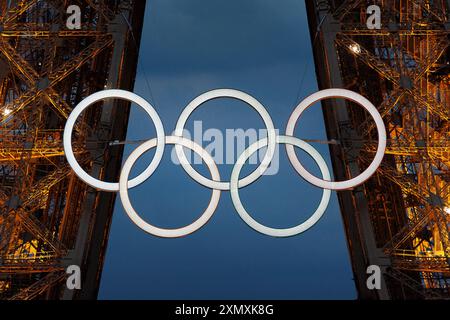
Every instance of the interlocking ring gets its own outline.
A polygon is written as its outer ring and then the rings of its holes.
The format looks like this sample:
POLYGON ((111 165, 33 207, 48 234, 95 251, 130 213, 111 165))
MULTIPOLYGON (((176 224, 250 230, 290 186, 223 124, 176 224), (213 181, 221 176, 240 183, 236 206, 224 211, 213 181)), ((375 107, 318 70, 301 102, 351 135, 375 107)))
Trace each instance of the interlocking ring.
POLYGON ((339 182, 326 181, 318 178, 308 172, 301 164, 296 155, 292 145, 286 145, 286 149, 290 160, 296 171, 308 182, 320 188, 334 190, 344 190, 351 189, 363 183, 373 175, 380 165, 383 159, 386 147, 387 138, 386 137, 386 130, 381 116, 376 108, 368 99, 357 93, 349 90, 341 89, 326 89, 313 94, 308 97, 300 103, 290 116, 286 131, 286 136, 293 136, 296 123, 303 112, 313 104, 324 99, 331 98, 345 98, 354 102, 365 108, 373 118, 377 128, 379 140, 376 154, 372 162, 368 168, 358 176, 348 180, 339 182))
POLYGON ((72 147, 72 134, 75 123, 77 119, 83 111, 91 105, 99 101, 110 98, 120 98, 137 104, 143 108, 153 121, 156 129, 157 139, 157 148, 153 159, 148 167, 140 175, 129 182, 129 187, 132 188, 137 186, 145 181, 151 176, 158 166, 162 158, 165 144, 164 140, 165 136, 163 125, 157 113, 151 105, 146 100, 135 94, 124 90, 103 90, 87 97, 75 107, 69 116, 66 123, 63 137, 63 141, 65 153, 68 162, 79 178, 89 185, 100 190, 114 192, 119 191, 119 184, 101 181, 93 177, 86 173, 76 160, 72 147))
MULTIPOLYGON (((233 169, 230 182, 231 186, 231 190, 230 190, 232 201, 237 212, 246 223, 255 230, 263 234, 275 237, 290 237, 301 233, 312 227, 323 215, 329 203, 331 195, 331 191, 327 189, 323 189, 323 194, 319 206, 309 219, 302 223, 294 227, 282 229, 272 228, 266 226, 253 219, 243 206, 239 194, 238 181, 239 175, 244 164, 250 156, 263 147, 267 146, 267 139, 263 139, 254 143, 246 150, 242 153, 233 169)), ((330 174, 326 162, 317 150, 307 143, 297 138, 288 136, 277 136, 276 142, 279 144, 287 144, 294 145, 302 149, 310 155, 318 165, 324 179, 331 179, 330 174)))
POLYGON ((372 175, 381 163, 386 147, 386 132, 381 116, 373 105, 367 99, 352 91, 341 89, 330 89, 321 91, 306 98, 293 112, 288 123, 285 136, 277 136, 270 116, 262 104, 246 93, 230 89, 217 89, 203 94, 192 101, 183 111, 177 123, 174 136, 165 136, 163 126, 158 115, 152 106, 142 98, 130 92, 121 90, 107 90, 96 93, 88 97, 75 107, 68 119, 64 133, 64 147, 67 159, 76 174, 89 185, 98 189, 108 191, 118 191, 125 211, 132 221, 143 230, 154 235, 167 238, 182 237, 197 231, 209 221, 218 206, 221 191, 230 190, 231 198, 237 212, 245 223, 260 233, 276 237, 286 237, 296 235, 309 229, 322 217, 329 203, 331 191, 349 189, 363 183, 372 175), (141 106, 153 120, 156 130, 157 137, 142 144, 133 152, 125 162, 121 173, 119 183, 111 183, 100 181, 87 174, 80 166, 76 160, 72 150, 71 139, 73 128, 78 117, 89 105, 106 98, 119 98, 134 102, 141 106), (355 178, 340 182, 332 182, 328 168, 322 156, 309 144, 293 136, 296 123, 302 112, 317 101, 333 97, 346 98, 363 106, 373 117, 378 128, 379 143, 374 160, 364 172, 355 178), (128 195, 128 190, 142 183, 154 173, 162 158, 166 143, 175 145, 176 153, 182 166, 191 178, 204 186, 213 190, 209 205, 200 217, 190 225, 176 229, 163 229, 150 224, 143 220, 133 208, 128 195), (310 183, 323 189, 323 195, 318 207, 311 217, 302 223, 292 228, 278 229, 267 227, 254 220, 242 205, 239 195, 239 189, 249 185, 261 177, 269 166, 273 158, 277 144, 286 144, 289 159, 295 170, 310 183), (227 97, 244 101, 255 109, 263 119, 267 129, 267 137, 254 143, 240 155, 232 171, 230 182, 221 181, 217 166, 211 155, 198 144, 181 136, 185 125, 192 112, 205 102, 222 97, 227 97), (323 180, 311 175, 300 163, 294 151, 294 145, 311 155, 319 166, 323 180), (249 175, 240 180, 239 175, 244 164, 251 155, 263 147, 268 147, 265 156, 258 168, 249 175), (211 180, 201 175, 188 163, 183 147, 188 148, 199 154, 209 168, 211 180), (134 164, 144 153, 156 146, 155 156, 149 166, 137 177, 129 181, 129 175, 134 164))
MULTIPOLYGON (((216 189, 213 190, 210 202, 208 206, 200 217, 196 221, 189 225, 182 228, 174 229, 165 229, 156 227, 144 221, 133 208, 128 195, 128 179, 132 168, 136 161, 147 151, 153 148, 157 145, 156 139, 152 139, 142 144, 132 152, 123 166, 119 182, 120 189, 119 193, 124 209, 132 221, 143 230, 151 234, 162 237, 171 238, 186 236, 198 230, 209 221, 216 209, 220 199, 220 195, 221 191, 216 189)), ((220 175, 217 166, 215 162, 209 153, 196 143, 183 137, 171 136, 167 136, 165 143, 179 145, 189 148, 199 155, 205 161, 213 180, 220 181, 220 175)))
MULTIPOLYGON (((268 136, 268 145, 266 153, 259 167, 246 177, 239 181, 239 187, 244 187, 254 182, 262 176, 272 161, 275 151, 276 141, 276 134, 272 119, 263 105, 253 97, 241 91, 230 89, 218 89, 204 93, 195 99, 184 109, 177 122, 175 132, 175 136, 182 136, 183 130, 189 116, 200 106, 204 103, 211 100, 224 97, 233 98, 245 102, 256 110, 265 123, 268 136)), ((175 145, 176 152, 181 164, 190 177, 202 185, 211 189, 226 190, 230 190, 230 183, 226 182, 214 181, 206 178, 199 174, 189 163, 181 146, 175 145)))

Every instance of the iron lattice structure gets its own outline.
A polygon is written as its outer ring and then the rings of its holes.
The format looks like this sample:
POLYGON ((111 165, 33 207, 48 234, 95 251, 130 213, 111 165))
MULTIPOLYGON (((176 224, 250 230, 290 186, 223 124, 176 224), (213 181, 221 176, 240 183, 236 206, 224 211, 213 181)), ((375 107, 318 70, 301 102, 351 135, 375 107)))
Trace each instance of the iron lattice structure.
MULTIPOLYGON (((96 298, 115 195, 96 192, 75 177, 65 160, 62 144, 62 133, 66 119, 74 106, 88 95, 106 88, 133 89, 145 1, 72 0, 68 1, 39 0, 0 0, 0 258, 0 299, 89 299, 96 298), (83 288, 80 292, 65 289, 66 269, 67 265, 79 265, 82 271, 83 288), (66 24, 68 18, 67 9, 69 5, 78 5, 81 10, 81 30, 69 30, 66 24)), ((120 101, 106 101, 90 107, 77 124, 73 139, 76 156, 88 172, 101 179, 112 181, 118 178, 123 146, 109 146, 107 142, 125 139, 130 104, 120 101)))
MULTIPOLYGON (((370 99, 377 107, 384 119, 388 133, 388 145, 385 160, 375 176, 362 186, 339 194, 339 200, 344 221, 356 284, 361 299, 450 298, 450 247, 449 234, 450 212, 450 89, 450 37, 450 1, 444 0, 328 0, 307 0, 307 5, 318 79, 321 88, 340 87, 358 92, 370 99), (380 265, 383 276, 381 290, 368 290, 366 268, 370 265, 380 265), (381 29, 370 30, 367 26, 367 7, 375 4, 381 8, 381 29)), ((331 146, 335 176, 339 181, 353 177, 366 168, 373 158, 377 144, 377 134, 373 120, 358 106, 340 99, 322 102, 329 138, 339 141, 338 145, 331 146)))

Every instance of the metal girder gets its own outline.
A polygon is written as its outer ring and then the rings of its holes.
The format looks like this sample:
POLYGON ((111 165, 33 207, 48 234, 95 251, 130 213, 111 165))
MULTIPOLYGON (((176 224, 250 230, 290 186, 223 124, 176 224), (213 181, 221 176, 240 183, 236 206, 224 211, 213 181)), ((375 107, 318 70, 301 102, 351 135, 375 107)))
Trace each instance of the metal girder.
POLYGON ((423 297, 429 299, 440 299, 445 298, 438 293, 434 291, 425 289, 422 284, 413 278, 409 276, 403 272, 394 268, 390 268, 386 272, 387 275, 398 281, 423 297))
MULTIPOLYGON (((417 83, 431 67, 442 55, 448 47, 449 43, 448 39, 446 37, 442 37, 434 46, 431 51, 436 54, 426 56, 425 61, 421 61, 418 69, 414 72, 413 81, 415 83, 417 83)), ((382 118, 388 117, 390 111, 396 106, 399 100, 401 100, 408 91, 401 88, 398 81, 399 75, 397 75, 394 82, 397 86, 390 94, 388 97, 386 97, 378 108, 382 118)), ((367 134, 375 128, 375 126, 372 121, 368 120, 361 125, 363 131, 363 135, 367 134)), ((355 41, 351 44, 357 44, 355 41)), ((434 103, 433 100, 429 102, 434 103)), ((379 72, 383 73, 381 70, 379 72)))
POLYGON ((418 0, 410 0, 414 3, 433 16, 439 21, 443 23, 447 22, 447 18, 445 12, 433 5, 430 1, 418 0))
MULTIPOLYGON (((67 119, 69 115, 73 108, 67 104, 67 102, 63 99, 60 96, 52 87, 50 87, 43 92, 43 94, 51 104, 54 108, 63 118, 67 119)), ((74 129, 79 130, 78 126, 74 129)))
POLYGON ((15 241, 17 236, 18 236, 16 225, 16 216, 2 212, 1 213, 2 218, 2 222, 0 225, 0 255, 8 250, 10 243, 15 241))
POLYGON ((33 186, 29 191, 29 193, 23 196, 22 206, 26 208, 28 207, 37 208, 42 207, 47 201, 48 196, 50 189, 65 179, 72 171, 70 166, 67 164, 55 170, 45 177, 37 182, 33 186))
MULTIPOLYGON (((389 80, 398 87, 402 87, 400 80, 401 76, 398 71, 389 66, 367 50, 354 40, 341 33, 341 37, 337 38, 335 42, 353 54, 370 67, 377 72, 384 78, 389 80), (356 45, 360 48, 360 52, 358 53, 353 52, 351 48, 356 45)), ((416 102, 425 107, 433 114, 440 117, 441 119, 449 121, 450 117, 450 114, 446 108, 440 103, 436 101, 433 97, 428 94, 422 96, 417 94, 415 90, 408 88, 403 89, 414 98, 416 102)))
MULTIPOLYGON (((411 26, 407 26, 399 24, 395 27, 397 27, 396 33, 400 36, 434 36, 438 35, 445 36, 450 34, 450 31, 444 30, 438 27, 432 28, 424 28, 419 23, 415 28, 411 28, 411 26)), ((361 24, 344 24, 342 34, 349 36, 392 36, 392 31, 384 26, 380 29, 373 29, 361 28, 361 24)))
POLYGON ((109 8, 105 3, 105 1, 101 0, 85 0, 88 5, 93 8, 100 14, 108 20, 111 20, 114 16, 114 12, 111 10, 109 8))
MULTIPOLYGON (((381 104, 377 108, 382 118, 385 118, 389 113, 397 104, 402 98, 406 93, 404 90, 399 87, 396 87, 392 92, 391 90, 390 95, 385 98, 381 104)), ((365 135, 366 134, 372 131, 375 127, 372 120, 367 120, 361 124, 360 129, 360 130, 364 130, 365 135)))
POLYGON ((360 0, 345 0, 338 8, 334 10, 333 15, 336 19, 341 20, 352 10, 358 6, 364 1, 360 0))
POLYGON ((427 211, 421 208, 415 208, 415 211, 418 215, 413 222, 411 218, 398 233, 394 235, 390 241, 385 244, 384 249, 387 254, 392 254, 401 247, 400 246, 415 237, 416 237, 417 233, 423 229, 431 220, 432 211, 427 211))
MULTIPOLYGON (((434 157, 436 162, 440 162, 450 167, 450 141, 447 142, 446 145, 432 141, 432 145, 417 146, 420 141, 413 141, 412 143, 407 141, 400 141, 392 139, 388 139, 385 154, 391 155, 406 156, 419 156, 428 155, 431 163, 434 157)), ((375 154, 377 149, 378 144, 375 142, 365 142, 364 147, 366 151, 370 153, 375 154)))
POLYGON ((53 252, 59 256, 64 256, 66 253, 66 249, 64 245, 54 238, 52 231, 49 230, 38 221, 33 215, 28 213, 21 209, 16 210, 17 217, 18 215, 20 225, 38 239, 40 240, 47 246, 53 250, 53 252))
POLYGON ((22 0, 18 6, 13 8, 8 12, 0 18, 0 25, 5 24, 5 25, 15 20, 21 15, 31 8, 40 1, 37 0, 24 0, 23 2, 22 0))
POLYGON ((0 37, 8 38, 8 37, 41 38, 63 38, 86 37, 98 37, 104 35, 104 32, 93 30, 85 29, 87 30, 65 31, 59 31, 37 30, 4 30, 0 32, 0 37))
POLYGON ((0 122, 6 121, 19 111, 27 106, 42 94, 63 117, 67 118, 72 108, 65 102, 53 88, 58 83, 74 71, 78 69, 88 61, 94 58, 105 48, 113 43, 111 36, 102 36, 85 49, 75 58, 71 59, 55 70, 48 76, 48 87, 43 90, 38 89, 39 83, 39 75, 7 42, 3 40, 0 50, 12 65, 16 68, 18 75, 29 85, 30 89, 4 108, 9 110, 8 114, 4 115, 0 118, 0 122))
MULTIPOLYGON (((16 162, 23 158, 24 154, 29 153, 30 159, 47 159, 64 155, 64 151, 62 139, 63 134, 63 130, 44 130, 33 133, 33 141, 26 141, 26 131, 19 135, 13 130, 0 130, 0 164, 5 163, 11 163, 16 162)), ((83 153, 82 147, 78 146, 76 142, 74 142, 73 149, 75 154, 83 153)))
POLYGON ((53 148, 42 148, 34 147, 30 150, 16 149, 12 149, 10 148, 4 149, 0 147, 0 163, 11 162, 22 160, 24 152, 31 152, 30 159, 40 159, 44 158, 48 159, 49 158, 63 156, 64 154, 64 150, 62 146, 60 146, 53 148))
MULTIPOLYGON (((383 163, 379 169, 379 174, 387 178, 400 187, 405 195, 409 194, 415 197, 428 206, 428 208, 419 207, 415 207, 415 211, 417 215, 414 220, 409 219, 407 224, 404 225, 402 229, 393 236, 390 241, 384 245, 384 251, 388 254, 393 254, 403 244, 414 237, 433 219, 444 219, 445 213, 442 208, 445 207, 450 207, 443 198, 438 202, 432 200, 439 197, 421 186, 418 182, 411 179, 400 172, 395 168, 383 163)), ((445 230, 441 234, 441 240, 446 251, 449 251, 450 247, 450 242, 448 236, 445 235, 445 230)), ((444 220, 440 223, 445 223, 444 220)))
POLYGON ((13 67, 17 70, 16 74, 24 80, 30 87, 34 87, 39 78, 39 74, 23 59, 21 55, 16 52, 16 51, 7 41, 0 37, 0 44, 1 42, 0 50, 3 55, 11 65, 13 67))
POLYGON ((4 264, 0 262, 0 274, 34 274, 41 273, 60 272, 64 272, 64 268, 60 266, 62 265, 60 261, 53 261, 49 263, 35 263, 23 260, 19 260, 12 264, 4 264))
POLYGON ((7 300, 18 300, 23 301, 32 300, 38 297, 45 292, 50 288, 56 284, 64 280, 67 276, 65 272, 52 272, 47 275, 27 288, 23 289, 18 293, 9 299, 7 300))
POLYGON ((416 82, 424 76, 436 62, 445 52, 450 44, 450 40, 446 36, 442 36, 435 42, 430 50, 434 54, 426 55, 424 60, 419 59, 419 57, 415 56, 414 59, 420 63, 419 67, 414 73, 413 78, 414 78, 413 82, 416 82))
POLYGON ((5 25, 0 32, 0 37, 11 38, 45 38, 54 39, 58 38, 89 37, 100 37, 105 35, 105 31, 99 31, 96 26, 88 23, 83 23, 82 29, 73 30, 59 29, 59 27, 52 24, 26 22, 28 23, 16 23, 12 25, 5 25))
POLYGON ((108 35, 106 35, 97 38, 94 42, 81 52, 75 57, 69 60, 62 66, 58 68, 49 74, 48 78, 50 81, 50 86, 52 87, 56 84, 61 81, 74 71, 78 69, 88 61, 94 58, 104 49, 109 46, 113 43, 112 37, 108 35))
POLYGON ((0 247, 0 273, 38 273, 62 270, 61 264, 61 260, 67 253, 67 248, 55 238, 50 230, 46 229, 32 214, 26 213, 22 208, 8 213, 8 216, 14 220, 13 231, 9 232, 16 234, 16 237, 8 238, 6 246, 0 247), (22 256, 19 249, 13 245, 17 243, 17 235, 23 231, 25 231, 33 236, 33 238, 40 241, 40 247, 45 247, 48 249, 44 252, 36 252, 35 254, 22 256))
POLYGON ((57 140, 51 140, 45 137, 41 137, 41 139, 33 141, 27 148, 25 141, 21 141, 21 139, 18 139, 12 135, 7 135, 1 134, 2 138, 0 142, 0 163, 5 163, 16 161, 22 159, 24 153, 31 152, 30 158, 33 159, 49 158, 64 155, 64 151, 61 139, 57 140))
POLYGON ((415 196, 416 198, 437 208, 441 208, 442 205, 448 205, 446 201, 441 204, 434 203, 430 202, 430 198, 434 196, 428 189, 396 169, 388 164, 384 163, 379 167, 379 173, 390 180, 397 185, 407 194, 415 196))
POLYGON ((426 256, 422 257, 414 255, 408 256, 395 256, 392 260, 392 265, 396 268, 402 270, 418 271, 422 272, 445 273, 450 273, 450 268, 449 263, 447 257, 428 257, 426 256))

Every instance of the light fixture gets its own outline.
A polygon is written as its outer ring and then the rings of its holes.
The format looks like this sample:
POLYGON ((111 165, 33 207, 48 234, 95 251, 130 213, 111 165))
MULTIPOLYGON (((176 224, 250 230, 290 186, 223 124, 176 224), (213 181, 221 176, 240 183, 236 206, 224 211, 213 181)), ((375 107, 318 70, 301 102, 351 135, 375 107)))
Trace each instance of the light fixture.
POLYGON ((361 47, 357 44, 350 44, 349 47, 350 50, 356 54, 360 54, 361 52, 361 47))
POLYGON ((444 212, 448 214, 450 214, 450 207, 444 207, 444 212))
POLYGON ((2 112, 4 116, 7 116, 11 114, 12 112, 12 110, 6 107, 7 108, 4 108, 2 112))

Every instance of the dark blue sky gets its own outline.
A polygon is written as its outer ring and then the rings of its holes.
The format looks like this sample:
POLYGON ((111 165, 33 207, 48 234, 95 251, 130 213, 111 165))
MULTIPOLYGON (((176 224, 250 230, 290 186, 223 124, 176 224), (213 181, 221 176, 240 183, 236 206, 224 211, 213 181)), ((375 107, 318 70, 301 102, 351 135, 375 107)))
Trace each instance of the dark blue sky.
MULTIPOLYGON (((99 299, 352 299, 356 297, 344 232, 335 193, 326 214, 310 231, 292 238, 277 239, 262 235, 249 228, 235 212, 228 192, 223 192, 218 209, 208 224, 195 234, 179 239, 160 239, 147 234, 135 226, 125 214, 119 200, 116 205, 100 290, 99 299)), ((203 92, 217 88, 235 88, 249 93, 266 106, 276 126, 283 133, 290 114, 298 101, 317 90, 304 0, 188 0, 148 0, 135 91, 153 104, 162 119, 167 135, 172 132, 180 113, 191 100, 203 92)), ((136 209, 144 219, 159 226, 168 228, 179 227, 191 223, 207 206, 211 191, 192 181, 182 169, 171 162, 171 146, 167 146, 161 166, 146 183, 130 191, 130 197, 136 209)), ((294 172, 282 147, 280 154, 280 172, 274 176, 264 176, 250 186, 241 190, 241 198, 248 211, 259 221, 273 227, 290 227, 307 219, 318 205, 322 191, 308 184, 294 172)), ((263 122, 251 108, 240 102, 221 99, 206 103, 190 117, 188 128, 192 129, 194 120, 202 120, 204 129, 263 128, 263 122)), ((318 104, 301 117, 295 135, 301 138, 325 139, 322 114, 318 104)), ((154 126, 138 107, 134 106, 130 119, 128 140, 154 138, 154 126)), ((222 179, 229 180, 232 165, 219 165, 222 179)), ((319 171, 300 150, 299 157, 314 174, 319 171)), ((313 144, 329 162, 328 148, 323 145, 313 144)), ((249 173, 256 166, 246 165, 241 176, 249 173)), ((207 176, 207 170, 199 164, 197 169, 207 176)), ((141 170, 146 162, 140 161, 135 170, 141 170)), ((134 149, 131 145, 126 151, 126 156, 134 149)), ((154 153, 149 151, 147 161, 154 153)))

